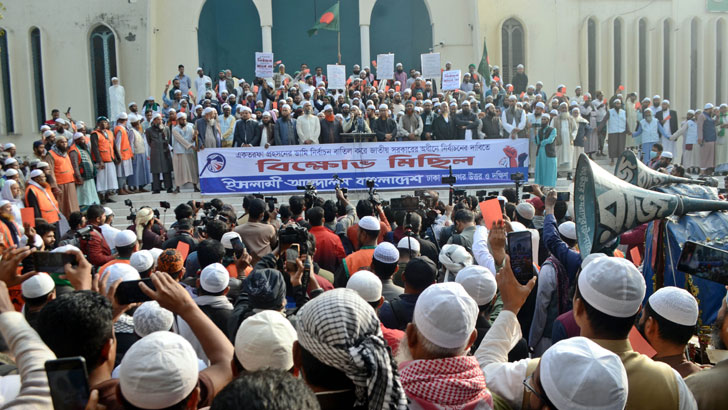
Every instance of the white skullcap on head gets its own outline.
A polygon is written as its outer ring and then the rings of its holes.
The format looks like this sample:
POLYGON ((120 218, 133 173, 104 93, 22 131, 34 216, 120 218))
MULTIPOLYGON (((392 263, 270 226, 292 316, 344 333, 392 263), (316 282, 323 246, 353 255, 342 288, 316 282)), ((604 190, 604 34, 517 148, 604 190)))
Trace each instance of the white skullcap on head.
POLYGON ((719 108, 728 108, 728 104, 723 103, 723 104, 720 105, 719 108))
POLYGON ((583 269, 590 263, 594 261, 599 258, 606 257, 607 257, 607 255, 603 253, 591 253, 584 258, 581 264, 581 268, 583 269))
POLYGON ((714 108, 713 104, 711 103, 707 103, 704 108, 705 110, 714 108))
POLYGON ((214 109, 210 107, 206 107, 203 111, 203 115, 207 115, 207 114, 215 112, 214 111, 214 109))
POLYGON ((8 165, 13 164, 18 162, 17 159, 13 158, 14 157, 10 157, 6 159, 5 158, 4 165, 8 165))
POLYGON ((552 346, 546 351, 541 359, 540 368, 540 378, 545 394, 557 408, 577 410, 623 410, 626 404, 628 393, 628 381, 626 372, 620 358, 615 354, 603 348, 585 337, 574 337, 560 341, 552 346))
POLYGON ((36 167, 39 168, 49 168, 49 164, 48 163, 44 161, 41 161, 37 163, 36 167))
POLYGON ((290 110, 291 108, 291 106, 287 104, 285 104, 280 108, 283 109, 285 108, 290 110))
POLYGON ((544 103, 542 102, 538 102, 536 105, 537 108, 545 109, 546 107, 544 103))
POLYGON ((568 107, 568 104, 566 102, 562 102, 559 104, 559 108, 563 107, 561 106, 568 107))
POLYGON ((48 294, 55 289, 55 284, 50 275, 44 272, 40 272, 26 280, 21 285, 23 297, 27 299, 38 298, 48 294))
POLYGON ((661 104, 665 104, 670 105, 670 101, 667 99, 663 99, 665 100, 662 100, 661 104))
POLYGON ((11 168, 7 170, 6 170, 4 175, 7 177, 11 177, 17 175, 18 175, 18 171, 15 169, 11 168))
POLYGON ((130 230, 126 229, 118 232, 114 237, 114 246, 117 248, 122 247, 129 246, 137 242, 137 237, 136 233, 130 230))
POLYGON ((508 199, 504 196, 502 195, 498 195, 497 198, 499 201, 503 201, 505 203, 509 203, 508 199))
POLYGON ((152 333, 159 331, 170 331, 174 322, 174 314, 170 311, 160 306, 157 301, 148 301, 141 304, 135 311, 133 315, 134 330, 137 335, 144 337, 152 333))
POLYGON ((558 230, 560 234, 569 239, 573 240, 577 239, 575 223, 571 221, 567 221, 559 225, 558 230))
POLYGON ((439 255, 439 260, 448 271, 453 274, 457 274, 462 269, 473 264, 473 258, 463 246, 455 244, 447 244, 443 246, 439 255))
POLYGON ((699 312, 698 304, 694 296, 687 291, 683 289, 671 286, 667 286, 658 290, 649 297, 648 303, 652 311, 669 321, 682 326, 695 326, 697 323, 699 312))
POLYGON ((4 149, 6 150, 14 148, 16 148, 15 144, 11 143, 7 143, 4 145, 4 149))
POLYGON ((398 249, 405 250, 409 251, 410 250, 416 253, 420 253, 421 247, 420 242, 416 239, 409 236, 405 236, 398 242, 397 247, 398 249))
POLYGON ((465 347, 474 329, 478 313, 478 305, 459 283, 450 282, 431 285, 421 293, 416 303, 413 315, 413 322, 421 334, 430 342, 440 347, 448 349, 465 347))
POLYGON ((324 111, 333 110, 333 107, 329 104, 328 104, 324 107, 324 111))
POLYGON ((83 133, 77 132, 73 134, 73 140, 75 140, 80 139, 85 137, 85 135, 83 133))
MULTIPOLYGON (((311 102, 307 100, 303 102, 303 106, 310 105, 311 105, 311 102)), ((285 105, 284 106, 284 107, 288 105, 287 104, 285 105)), ((290 106, 289 107, 290 109, 290 106)))
POLYGON ((691 115, 695 115, 695 111, 693 110, 689 110, 688 109, 687 114, 691 115))
POLYGON ((149 250, 141 250, 132 254, 130 258, 130 265, 135 268, 139 273, 144 272, 148 270, 153 266, 154 262, 154 257, 149 250))
POLYGON ((663 154, 662 152, 661 157, 668 158, 672 159, 673 157, 673 153, 668 151, 663 151, 663 154))
POLYGON ((380 104, 379 107, 380 110, 383 109, 387 110, 388 108, 389 107, 385 104, 380 104))
POLYGON ((65 253, 69 251, 77 251, 81 252, 79 248, 73 245, 65 245, 56 248, 51 251, 53 253, 65 253))
POLYGON ((497 292, 497 285, 494 274, 486 267, 478 265, 473 265, 462 269, 456 277, 455 282, 461 284, 468 294, 474 299, 478 306, 482 306, 486 305, 492 301, 497 292))
POLYGON ((104 216, 114 215, 115 214, 113 210, 111 208, 107 207, 103 207, 104 211, 104 216))
MULTIPOLYGON (((376 110, 376 108, 373 104, 369 104, 366 108, 367 109, 376 110)), ((386 105, 385 106, 386 108, 386 105)))
POLYGON ((176 114, 176 119, 178 119, 178 120, 182 118, 186 119, 187 117, 186 113, 184 112, 180 112, 176 114))
POLYGON ((40 132, 42 132, 47 131, 51 129, 49 125, 45 125, 45 124, 40 127, 40 132))
POLYGON ((370 303, 379 302, 382 295, 382 283, 380 278, 370 271, 362 270, 352 275, 347 283, 346 288, 354 290, 366 301, 370 303))
POLYGON ((248 112, 252 112, 252 109, 250 107, 246 106, 242 106, 241 111, 246 112, 246 111, 248 112))
POLYGON ((137 280, 141 279, 139 272, 128 263, 116 263, 107 267, 104 272, 104 275, 107 279, 106 284, 106 288, 107 292, 113 283, 120 279, 123 281, 128 281, 137 280))
POLYGON ((380 223, 375 217, 371 216, 365 216, 359 220, 358 225, 361 229, 372 231, 376 231, 380 230, 380 223))
POLYGON ((152 254, 155 262, 157 261, 159 257, 163 252, 163 250, 159 248, 153 248, 148 251, 152 254))
POLYGON ((167 331, 159 331, 148 335, 132 345, 122 359, 119 370, 119 384, 122 395, 133 406, 146 409, 162 409, 178 403, 187 397, 198 384, 198 363, 196 354, 190 343, 181 336, 167 331))
POLYGON ((51 131, 52 130, 48 130, 43 133, 43 137, 46 138, 55 135, 55 132, 51 131))
POLYGON ((557 110, 554 109, 550 111, 550 115, 553 116, 558 116, 558 114, 559 114, 557 110))
POLYGON ((520 202, 516 207, 516 212, 522 217, 526 219, 531 220, 534 218, 535 214, 535 208, 530 203, 526 202, 520 202))
POLYGON ((200 285, 203 290, 210 293, 220 293, 228 287, 230 276, 226 268, 221 263, 214 263, 205 267, 200 274, 200 285))
POLYGON ((635 315, 639 310, 646 291, 645 280, 633 263, 623 258, 611 257, 602 257, 593 261, 584 268, 578 278, 579 291, 584 300, 596 309, 605 314, 616 317, 625 318, 635 315))
POLYGON ((224 103, 222 106, 222 109, 227 109, 225 108, 231 109, 231 107, 228 103, 224 103))
POLYGON ((128 119, 128 116, 126 112, 122 112, 118 115, 118 119, 128 119))
POLYGON ((271 115, 269 111, 265 111, 264 113, 263 111, 262 117, 271 117, 271 115))
POLYGON ((376 247, 373 254, 373 259, 383 263, 389 264, 393 264, 398 262, 399 258, 399 251, 393 244, 389 242, 384 241, 379 244, 376 247))
POLYGON ((289 321, 279 312, 271 310, 264 310, 244 320, 237 331, 234 344, 236 357, 246 371, 255 371, 265 369, 273 369, 287 371, 293 367, 293 356, 292 349, 294 342, 298 340, 296 331, 289 321))
POLYGON ((196 109, 194 110, 203 109, 203 106, 199 104, 197 104, 194 108, 196 109))
POLYGON ((157 118, 161 119, 162 117, 160 113, 154 113, 152 116, 152 121, 156 120, 157 118))
POLYGON ((42 170, 38 169, 34 169, 36 170, 31 171, 29 176, 31 179, 42 175, 44 174, 42 170))
POLYGON ((55 123, 62 124, 66 124, 66 121, 65 120, 61 118, 57 118, 55 121, 55 123))
POLYGON ((652 107, 648 107, 644 110, 646 114, 647 113, 653 114, 653 110, 652 107))
POLYGON ((228 232, 227 232, 221 237, 221 242, 224 247, 224 248, 229 250, 233 249, 232 241, 235 237, 236 238, 242 241, 242 239, 240 235, 236 232, 232 231, 228 232))
POLYGON ((10 201, 6 200, 0 200, 0 208, 8 204, 10 204, 10 201))
POLYGON ((654 95, 652 99, 654 100, 655 99, 661 99, 661 96, 659 95, 654 95))

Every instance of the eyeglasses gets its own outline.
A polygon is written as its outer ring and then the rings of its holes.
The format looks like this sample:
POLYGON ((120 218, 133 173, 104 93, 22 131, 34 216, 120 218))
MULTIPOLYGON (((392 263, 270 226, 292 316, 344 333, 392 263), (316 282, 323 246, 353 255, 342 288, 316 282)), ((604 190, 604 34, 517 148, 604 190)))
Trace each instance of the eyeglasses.
POLYGON ((531 375, 522 381, 525 388, 537 397, 541 402, 545 404, 550 408, 556 410, 556 408, 546 396, 538 392, 530 383, 531 380, 533 380, 533 375, 531 375))

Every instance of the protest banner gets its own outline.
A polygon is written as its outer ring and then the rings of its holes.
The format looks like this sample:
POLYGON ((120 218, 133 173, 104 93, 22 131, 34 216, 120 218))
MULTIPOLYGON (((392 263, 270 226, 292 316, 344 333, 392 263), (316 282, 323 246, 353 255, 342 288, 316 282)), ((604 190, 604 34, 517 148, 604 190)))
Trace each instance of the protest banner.
POLYGON ((459 89, 460 85, 461 71, 459 70, 451 70, 442 72, 442 90, 446 91, 459 89))
POLYGON ((421 61, 422 77, 426 79, 439 79, 441 74, 441 64, 440 53, 428 53, 426 54, 421 54, 421 61))
POLYGON ((377 54, 377 60, 376 69, 377 79, 394 79, 394 54, 377 54))
POLYGON ((256 77, 263 78, 272 78, 273 74, 274 62, 273 58, 273 53, 259 52, 255 52, 255 73, 256 77))
POLYGON ((320 192, 333 191, 337 182, 331 178, 336 173, 343 181, 341 186, 351 189, 366 189, 366 180, 373 179, 379 189, 406 189, 442 187, 441 177, 448 175, 448 166, 452 167, 458 186, 476 186, 494 184, 511 184, 511 173, 521 172, 527 176, 528 162, 528 139, 494 139, 490 140, 452 140, 448 141, 343 143, 302 146, 272 146, 268 148, 228 148, 204 149, 198 153, 198 163, 200 171, 200 186, 203 194, 279 193, 296 191, 298 187, 312 183, 320 192))
POLYGON ((342 90, 346 89, 346 73, 344 65, 327 65, 328 90, 342 90))

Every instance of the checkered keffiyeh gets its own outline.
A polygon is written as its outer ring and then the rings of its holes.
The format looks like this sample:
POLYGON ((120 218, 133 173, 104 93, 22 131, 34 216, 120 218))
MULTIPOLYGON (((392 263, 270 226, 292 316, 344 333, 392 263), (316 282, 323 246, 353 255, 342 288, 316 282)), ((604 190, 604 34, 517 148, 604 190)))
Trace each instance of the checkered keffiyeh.
POLYGON ((486 403, 492 408, 493 404, 491 395, 486 388, 486 379, 476 359, 471 356, 459 356, 440 359, 428 360, 416 360, 404 363, 400 367, 400 378, 404 389, 409 397, 426 408, 446 408, 450 409, 471 407, 478 403, 486 403))
POLYGON ((341 371, 352 380, 355 386, 356 400, 355 405, 367 405, 370 410, 389 409, 387 410, 406 409, 407 401, 398 377, 396 365, 382 336, 379 319, 374 311, 355 291, 348 289, 335 289, 324 293, 304 305, 297 314, 299 318, 297 325, 298 341, 306 350, 323 363, 341 371))

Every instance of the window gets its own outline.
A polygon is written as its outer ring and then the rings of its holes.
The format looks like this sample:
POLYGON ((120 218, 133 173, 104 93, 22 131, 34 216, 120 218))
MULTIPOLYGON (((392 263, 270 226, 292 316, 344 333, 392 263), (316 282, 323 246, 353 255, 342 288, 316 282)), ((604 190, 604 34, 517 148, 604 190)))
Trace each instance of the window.
POLYGON ((111 84, 111 78, 117 76, 116 52, 115 47, 115 37, 112 31, 106 26, 101 25, 92 31, 90 38, 90 50, 92 73, 92 83, 94 94, 94 103, 96 116, 108 116, 109 110, 108 89, 111 84))
POLYGON ((502 29, 502 68, 501 72, 504 83, 510 83, 513 76, 515 74, 517 65, 525 63, 524 52, 524 32, 521 23, 512 18, 504 22, 502 29))
POLYGON ((44 122, 46 114, 45 107, 45 101, 43 80, 42 57, 40 29, 35 28, 30 32, 31 42, 31 50, 33 70, 33 77, 35 97, 36 118, 39 126, 44 122))
POLYGON ((672 56, 672 26, 670 20, 665 20, 663 24, 663 76, 663 88, 662 92, 665 99, 669 99, 671 94, 672 56))
POLYGON ((639 83, 639 95, 642 96, 648 95, 647 84, 648 80, 647 75, 649 71, 647 64, 647 24, 645 19, 640 19, 638 25, 638 57, 639 63, 638 67, 639 83))
POLYGON ((3 118, 5 122, 5 131, 7 135, 15 131, 14 127, 13 110, 11 93, 10 74, 8 51, 7 33, 4 29, 0 29, 0 55, 1 77, 3 88, 3 94, 4 114, 3 118))
POLYGON ((693 108, 698 107, 698 37, 699 25, 698 21, 695 17, 691 22, 690 29, 690 94, 690 107, 693 108))
POLYGON ((613 46, 614 80, 614 88, 617 88, 617 86, 622 85, 622 45, 622 20, 618 18, 614 20, 613 26, 614 30, 613 46))
POLYGON ((587 41, 588 85, 588 91, 593 95, 597 89, 597 28, 595 19, 589 18, 587 25, 587 41))
POLYGON ((724 97, 723 93, 725 88, 724 79, 724 74, 723 72, 725 68, 723 63, 724 59, 725 35, 726 37, 725 20, 722 19, 717 21, 716 32, 716 103, 721 103, 724 101, 724 97))

